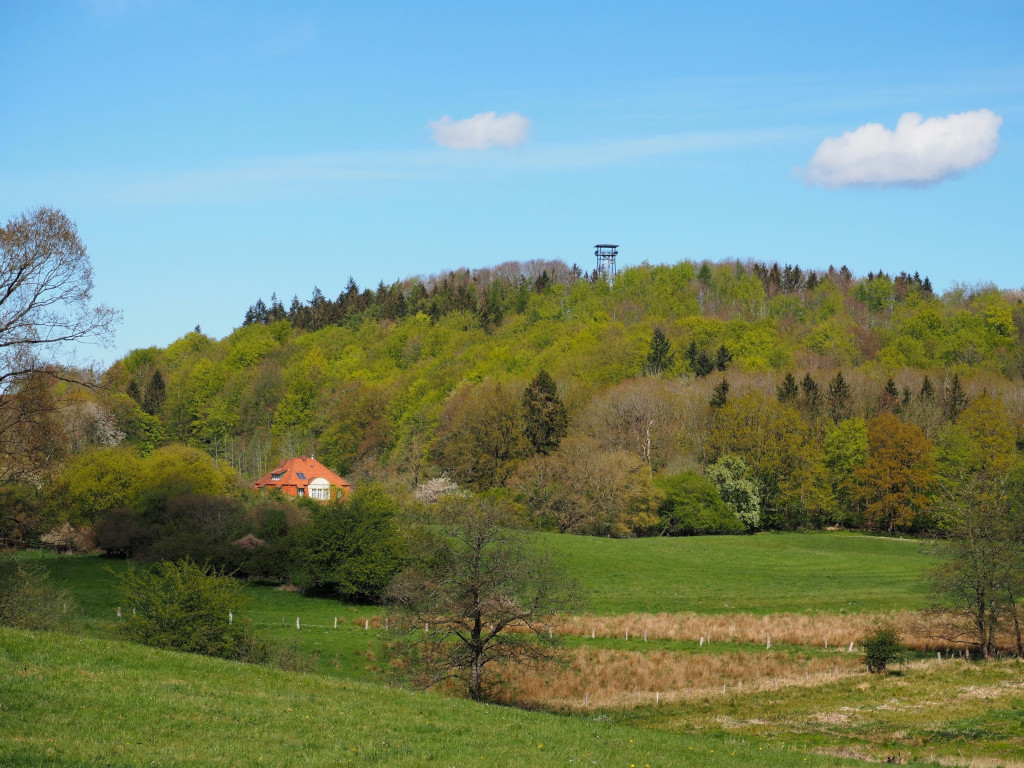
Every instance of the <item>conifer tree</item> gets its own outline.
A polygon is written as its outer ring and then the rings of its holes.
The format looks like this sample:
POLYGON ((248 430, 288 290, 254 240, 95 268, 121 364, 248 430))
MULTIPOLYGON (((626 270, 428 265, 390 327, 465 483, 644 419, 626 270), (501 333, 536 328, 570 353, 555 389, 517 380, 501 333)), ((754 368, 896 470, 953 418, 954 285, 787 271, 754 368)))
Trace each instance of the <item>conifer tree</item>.
POLYGON ((849 410, 851 394, 850 389, 840 371, 830 382, 826 394, 829 414, 835 424, 849 416, 849 410))
POLYGON ((162 375, 158 369, 155 370, 147 387, 145 393, 143 400, 143 410, 150 415, 156 415, 161 409, 166 397, 166 387, 162 375))
POLYGON ((643 367, 643 371, 646 375, 657 376, 664 372, 669 372, 674 364, 674 354, 671 350, 671 343, 660 328, 655 328, 650 343, 650 348, 643 367))
POLYGON ((787 372, 783 380, 782 384, 777 387, 777 398, 780 403, 786 404, 788 403, 795 404, 799 396, 799 389, 794 376, 791 372, 787 372))
POLYGON ((535 453, 546 455, 555 450, 563 437, 567 434, 568 416, 566 407, 559 397, 556 384, 550 375, 543 368, 526 388, 523 395, 524 431, 535 453))
POLYGON ((899 406, 899 391, 893 379, 889 377, 886 382, 883 392, 879 400, 879 406, 881 410, 895 411, 899 406))
POLYGON ((727 402, 729 389, 729 385, 727 379, 723 378, 720 383, 715 386, 710 401, 711 407, 717 409, 724 407, 727 402))
POLYGON ((702 378, 714 371, 715 365, 709 355, 705 352, 700 352, 697 357, 694 367, 694 372, 697 377, 702 378))
POLYGON ((801 383, 801 388, 803 392, 803 405, 813 417, 818 414, 820 408, 821 396, 820 390, 815 380, 811 377, 810 373, 806 373, 804 378, 801 383))
POLYGON ((935 395, 935 390, 927 374, 923 379, 919 394, 919 399, 925 402, 930 402, 934 401, 935 395))
POLYGON ((968 404, 968 398, 961 385, 959 379, 958 374, 954 373, 953 379, 947 387, 945 394, 943 405, 943 411, 945 416, 951 421, 955 421, 958 417, 966 408, 968 404))
POLYGON ((685 357, 691 370, 695 369, 698 354, 698 350, 695 339, 691 341, 686 350, 685 357))
POLYGON ((712 275, 710 268, 707 262, 703 262, 697 276, 700 281, 706 286, 710 286, 712 275))
POLYGON ((715 361, 715 369, 723 373, 734 358, 725 345, 721 345, 716 352, 715 361))
POLYGON ((133 378, 128 383, 126 387, 126 393, 134 400, 138 403, 142 400, 142 395, 140 387, 137 380, 133 378))

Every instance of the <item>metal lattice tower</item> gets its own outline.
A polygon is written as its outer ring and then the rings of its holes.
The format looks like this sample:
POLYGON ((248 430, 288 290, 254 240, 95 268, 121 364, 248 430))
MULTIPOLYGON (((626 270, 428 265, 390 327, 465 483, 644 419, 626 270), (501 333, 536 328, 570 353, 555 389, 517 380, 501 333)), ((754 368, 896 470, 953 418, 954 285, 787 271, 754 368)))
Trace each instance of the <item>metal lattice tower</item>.
POLYGON ((616 261, 618 245, 606 244, 595 245, 596 267, 597 275, 605 277, 609 283, 613 281, 616 274, 616 261))

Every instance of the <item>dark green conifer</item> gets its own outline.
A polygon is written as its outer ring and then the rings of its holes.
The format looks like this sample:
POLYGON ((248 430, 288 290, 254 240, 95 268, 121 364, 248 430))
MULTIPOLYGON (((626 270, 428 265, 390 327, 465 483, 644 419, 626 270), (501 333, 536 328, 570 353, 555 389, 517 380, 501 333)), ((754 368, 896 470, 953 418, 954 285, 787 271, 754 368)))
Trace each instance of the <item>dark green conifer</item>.
POLYGON ((935 398, 935 390, 927 374, 923 379, 919 394, 920 399, 925 402, 933 402, 935 398))
POLYGON ((715 386, 710 401, 711 408, 719 409, 723 407, 727 402, 729 387, 727 380, 723 378, 720 383, 715 386))
POLYGON ((664 372, 669 372, 674 364, 674 354, 671 350, 671 343, 660 328, 655 328, 650 343, 650 348, 643 367, 643 373, 647 375, 656 376, 664 372))
POLYGON ((734 357, 732 355, 724 345, 721 345, 717 350, 714 363, 717 371, 724 372, 734 357))
POLYGON ((801 388, 803 392, 803 406, 813 415, 817 415, 820 409, 821 397, 820 389, 815 380, 811 377, 810 373, 806 373, 804 378, 801 383, 801 388))
POLYGON ((695 367, 698 354, 698 349, 695 340, 692 339, 686 350, 685 357, 692 371, 695 367))
POLYGON ((943 408, 944 415, 951 421, 955 421, 958 417, 966 408, 968 404, 968 398, 961 385, 959 379, 958 374, 954 373, 953 379, 947 387, 945 393, 943 408))
POLYGON ((568 418, 566 407, 559 397, 556 384, 550 375, 543 368, 526 388, 523 395, 524 431, 535 453, 546 455, 555 450, 567 432, 568 418))
POLYGON ((143 400, 143 410, 150 415, 154 415, 158 414, 162 407, 166 397, 166 388, 164 380, 159 370, 155 370, 147 387, 145 393, 143 400))
POLYGON ((830 381, 826 393, 829 415, 835 424, 849 416, 851 393, 849 385, 845 380, 841 372, 837 372, 836 376, 830 381))
POLYGON ((697 377, 702 378, 714 371, 715 365, 714 363, 708 354, 704 352, 700 352, 697 357, 694 367, 694 372, 697 377))
POLYGON ((777 398, 780 403, 787 404, 795 404, 799 396, 799 389, 794 376, 791 372, 787 372, 783 380, 782 384, 777 387, 777 398))
POLYGON ((710 286, 712 275, 710 268, 707 262, 703 262, 697 276, 700 281, 706 286, 710 286))

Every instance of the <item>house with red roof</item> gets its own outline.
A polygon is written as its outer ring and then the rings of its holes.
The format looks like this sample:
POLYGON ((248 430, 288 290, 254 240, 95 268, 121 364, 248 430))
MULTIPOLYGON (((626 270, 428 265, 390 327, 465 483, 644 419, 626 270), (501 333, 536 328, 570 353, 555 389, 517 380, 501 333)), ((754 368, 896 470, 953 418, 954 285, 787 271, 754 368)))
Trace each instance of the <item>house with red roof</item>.
POLYGON ((285 460, 278 467, 255 482, 255 489, 277 489, 288 496, 307 497, 323 501, 343 498, 352 490, 349 483, 313 458, 304 456, 285 460))

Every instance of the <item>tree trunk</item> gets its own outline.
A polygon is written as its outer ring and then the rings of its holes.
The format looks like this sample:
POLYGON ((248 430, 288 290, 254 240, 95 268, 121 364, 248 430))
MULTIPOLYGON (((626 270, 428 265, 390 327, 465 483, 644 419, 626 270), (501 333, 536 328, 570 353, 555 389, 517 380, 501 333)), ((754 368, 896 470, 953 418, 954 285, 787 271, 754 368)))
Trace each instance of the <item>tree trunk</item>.
POLYGON ((482 639, 483 625, 482 616, 478 611, 474 618, 474 624, 471 634, 470 650, 471 654, 471 663, 469 689, 470 696, 474 700, 482 700, 482 664, 484 648, 484 643, 482 639))

